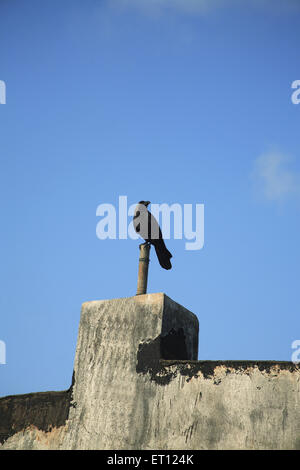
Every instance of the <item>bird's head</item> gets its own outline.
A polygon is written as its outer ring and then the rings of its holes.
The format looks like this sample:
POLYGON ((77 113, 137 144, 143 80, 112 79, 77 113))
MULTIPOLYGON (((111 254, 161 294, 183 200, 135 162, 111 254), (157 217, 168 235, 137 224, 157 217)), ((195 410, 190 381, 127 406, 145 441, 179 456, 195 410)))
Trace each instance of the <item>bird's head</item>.
POLYGON ((146 207, 152 202, 149 201, 140 201, 139 204, 141 204, 145 206, 146 207))

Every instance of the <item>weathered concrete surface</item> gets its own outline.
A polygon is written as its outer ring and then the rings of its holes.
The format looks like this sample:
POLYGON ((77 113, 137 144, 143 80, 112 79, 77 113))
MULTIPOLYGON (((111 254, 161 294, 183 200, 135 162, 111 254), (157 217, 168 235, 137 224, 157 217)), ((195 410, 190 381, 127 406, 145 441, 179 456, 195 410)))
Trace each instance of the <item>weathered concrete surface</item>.
POLYGON ((45 432, 48 432, 55 428, 59 428, 64 425, 68 417, 72 391, 72 386, 69 390, 58 392, 43 392, 12 396, 5 397, 0 399, 0 443, 4 442, 10 437, 27 428, 36 428, 45 432))
MULTIPOLYGON (((234 361, 197 361, 198 320, 195 316, 163 294, 150 294, 129 298, 83 303, 74 366, 73 385, 68 391, 60 393, 57 405, 60 411, 61 418, 44 406, 42 424, 38 419, 23 411, 11 416, 1 430, 4 449, 227 449, 300 449, 300 367, 290 362, 234 361)), ((19 400, 19 405, 11 403, 9 410, 20 406, 20 396, 0 398, 0 420, 8 406, 7 398, 19 400)))
POLYGON ((173 353, 172 336, 179 337, 177 349, 180 359, 197 358, 198 320, 193 314, 177 304, 163 294, 148 294, 128 298, 105 301, 89 302, 83 305, 74 368, 75 384, 73 392, 73 398, 77 405, 70 411, 68 436, 63 446, 74 448, 139 448, 143 445, 145 430, 151 415, 149 405, 155 393, 155 383, 150 382, 148 377, 137 373, 137 354, 141 363, 149 361, 157 362, 164 355, 167 359, 173 353), (167 349, 166 353, 161 353, 161 349, 167 349))
POLYGON ((290 363, 268 363, 249 361, 201 362, 173 362, 165 361, 163 373, 171 378, 165 393, 162 386, 157 391, 153 407, 155 411, 155 419, 160 421, 155 438, 152 431, 148 444, 152 448, 157 438, 160 448, 217 449, 300 449, 300 369, 290 363), (158 414, 156 406, 167 411, 158 414))

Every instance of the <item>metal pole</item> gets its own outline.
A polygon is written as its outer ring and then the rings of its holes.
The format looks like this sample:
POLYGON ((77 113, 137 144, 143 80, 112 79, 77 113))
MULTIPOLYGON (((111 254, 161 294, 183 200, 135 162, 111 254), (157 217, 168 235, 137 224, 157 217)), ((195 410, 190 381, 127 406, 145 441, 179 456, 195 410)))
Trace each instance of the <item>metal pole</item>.
POLYGON ((136 295, 139 295, 146 294, 147 290, 148 272, 149 262, 150 244, 144 244, 146 243, 139 245, 140 253, 139 261, 138 276, 137 291, 136 295))

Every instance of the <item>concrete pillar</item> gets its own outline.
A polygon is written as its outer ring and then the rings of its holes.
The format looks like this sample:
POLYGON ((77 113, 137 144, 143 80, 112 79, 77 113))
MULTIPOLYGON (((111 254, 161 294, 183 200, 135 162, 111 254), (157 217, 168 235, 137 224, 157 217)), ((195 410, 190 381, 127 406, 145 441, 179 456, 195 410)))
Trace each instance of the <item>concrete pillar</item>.
POLYGON ((151 418, 151 409, 157 383, 151 380, 151 373, 159 367, 159 359, 197 359, 198 345, 198 322, 197 317, 162 293, 157 293, 124 298, 83 303, 81 314, 74 368, 73 405, 70 409, 67 437, 62 447, 77 449, 91 449, 122 448, 135 449, 143 445, 147 431, 147 424, 151 418))

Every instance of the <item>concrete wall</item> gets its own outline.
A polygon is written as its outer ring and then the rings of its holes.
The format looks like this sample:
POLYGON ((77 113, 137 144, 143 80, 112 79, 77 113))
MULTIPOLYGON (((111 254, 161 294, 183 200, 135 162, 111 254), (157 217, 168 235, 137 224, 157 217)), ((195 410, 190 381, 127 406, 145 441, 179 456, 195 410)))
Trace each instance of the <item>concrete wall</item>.
POLYGON ((198 323, 196 316, 163 294, 150 294, 128 298, 89 302, 82 305, 72 384, 68 391, 40 393, 0 398, 0 439, 3 449, 300 449, 300 367, 290 362, 234 361, 197 361, 198 323))

